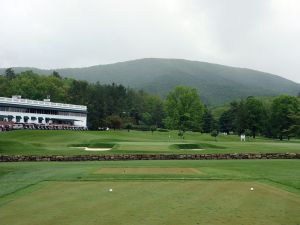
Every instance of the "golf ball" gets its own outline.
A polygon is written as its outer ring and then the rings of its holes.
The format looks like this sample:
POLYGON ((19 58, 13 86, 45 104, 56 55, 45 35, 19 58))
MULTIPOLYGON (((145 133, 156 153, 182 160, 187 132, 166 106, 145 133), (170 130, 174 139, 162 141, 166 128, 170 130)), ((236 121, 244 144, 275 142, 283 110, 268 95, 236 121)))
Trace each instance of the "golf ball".
POLYGON ((252 187, 249 189, 252 191, 255 189, 252 187))
POLYGON ((109 192, 112 192, 113 190, 114 189, 109 189, 109 192))

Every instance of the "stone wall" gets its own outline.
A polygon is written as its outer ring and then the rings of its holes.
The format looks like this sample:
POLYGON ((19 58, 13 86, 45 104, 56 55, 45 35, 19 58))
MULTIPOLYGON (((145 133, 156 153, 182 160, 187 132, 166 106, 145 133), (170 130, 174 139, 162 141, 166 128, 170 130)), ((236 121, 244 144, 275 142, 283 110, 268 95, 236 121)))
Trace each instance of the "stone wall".
POLYGON ((237 159, 235 160, 250 159, 300 159, 300 153, 236 153, 232 154, 110 154, 88 155, 60 156, 59 155, 45 156, 36 156, 6 155, 0 155, 0 162, 16 162, 39 161, 113 161, 136 160, 230 160, 237 159))

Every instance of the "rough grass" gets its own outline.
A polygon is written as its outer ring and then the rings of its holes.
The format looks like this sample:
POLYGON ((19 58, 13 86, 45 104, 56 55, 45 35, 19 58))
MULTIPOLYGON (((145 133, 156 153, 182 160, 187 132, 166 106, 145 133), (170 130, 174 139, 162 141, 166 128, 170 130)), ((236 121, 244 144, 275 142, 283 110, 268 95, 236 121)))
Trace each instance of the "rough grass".
POLYGON ((254 182, 224 181, 201 181, 135 182, 131 181, 123 182, 90 182, 48 182, 40 185, 39 189, 27 190, 26 194, 6 204, 1 207, 0 220, 2 224, 8 224, 21 225, 25 224, 36 225, 63 225, 67 224, 102 225, 113 225, 117 224, 130 225, 166 224, 179 225, 202 224, 226 225, 239 224, 249 225, 258 224, 297 224, 300 219, 300 198, 296 195, 265 184, 254 182), (250 191, 250 187, 254 187, 254 191, 250 191), (112 192, 107 191, 112 188, 112 192))

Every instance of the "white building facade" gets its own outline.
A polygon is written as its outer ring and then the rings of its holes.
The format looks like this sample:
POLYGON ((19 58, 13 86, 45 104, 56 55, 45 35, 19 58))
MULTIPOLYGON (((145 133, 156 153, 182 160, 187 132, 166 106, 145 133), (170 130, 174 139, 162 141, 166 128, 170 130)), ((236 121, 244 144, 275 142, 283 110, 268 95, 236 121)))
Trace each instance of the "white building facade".
POLYGON ((25 126, 34 126, 35 128, 39 128, 47 126, 48 129, 50 126, 63 129, 64 128, 77 128, 86 129, 87 125, 87 107, 82 105, 77 105, 58 103, 52 102, 48 99, 44 99, 44 101, 40 101, 27 99, 22 99, 21 96, 13 96, 12 98, 0 97, 0 121, 3 121, 21 124, 25 126))

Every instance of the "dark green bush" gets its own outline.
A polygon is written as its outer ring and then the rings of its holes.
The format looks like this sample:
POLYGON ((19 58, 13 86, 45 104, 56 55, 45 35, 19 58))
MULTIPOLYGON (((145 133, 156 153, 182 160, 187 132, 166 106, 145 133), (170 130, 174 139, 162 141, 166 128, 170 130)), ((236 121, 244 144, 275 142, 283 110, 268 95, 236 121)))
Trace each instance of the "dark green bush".
POLYGON ((169 132, 169 130, 168 129, 158 128, 157 131, 162 132, 169 132))

